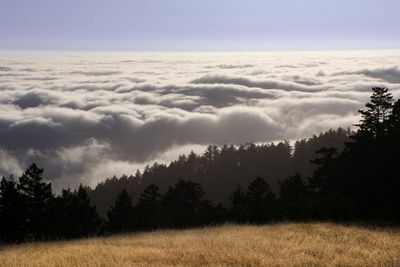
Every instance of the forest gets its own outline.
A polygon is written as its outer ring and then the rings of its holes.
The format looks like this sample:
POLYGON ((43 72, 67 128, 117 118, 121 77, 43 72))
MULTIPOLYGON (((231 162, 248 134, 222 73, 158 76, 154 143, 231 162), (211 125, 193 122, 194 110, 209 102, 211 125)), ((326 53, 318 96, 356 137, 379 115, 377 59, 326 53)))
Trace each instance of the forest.
POLYGON ((219 147, 211 144, 201 156, 192 152, 167 165, 157 164, 146 167, 143 172, 137 171, 136 175, 109 178, 92 189, 81 184, 76 190, 64 189, 58 196, 52 191, 51 184, 43 181, 44 170, 33 163, 17 180, 12 176, 2 178, 0 186, 0 242, 17 243, 26 241, 66 239, 168 228, 182 228, 221 224, 229 222, 238 223, 262 224, 283 221, 322 221, 400 224, 400 182, 398 170, 398 154, 400 150, 400 100, 395 100, 387 88, 374 87, 369 101, 360 112, 361 117, 355 132, 338 128, 291 144, 287 141, 274 144, 247 144, 239 146, 226 145, 219 147))

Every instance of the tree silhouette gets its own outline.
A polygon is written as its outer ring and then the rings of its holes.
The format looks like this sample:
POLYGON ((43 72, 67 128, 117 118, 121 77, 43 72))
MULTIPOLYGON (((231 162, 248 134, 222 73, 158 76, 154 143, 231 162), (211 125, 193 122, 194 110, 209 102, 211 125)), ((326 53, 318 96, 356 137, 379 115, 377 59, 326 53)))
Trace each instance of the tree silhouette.
POLYGON ((315 164, 320 167, 314 171, 313 175, 309 178, 310 186, 311 188, 316 190, 321 193, 330 190, 332 185, 334 183, 332 175, 334 175, 335 162, 335 158, 337 155, 337 149, 333 147, 329 148, 324 147, 315 152, 319 155, 323 155, 320 157, 310 161, 311 163, 315 164))
POLYGON ((386 88, 374 87, 370 102, 366 104, 367 110, 360 110, 362 117, 358 131, 351 137, 352 141, 347 143, 344 151, 334 158, 328 154, 318 162, 320 166, 314 173, 309 183, 319 189, 320 218, 339 220, 351 219, 356 216, 364 220, 381 220, 400 221, 400 197, 395 188, 399 188, 397 153, 400 149, 398 120, 399 108, 397 102, 392 106, 393 98, 386 88))
POLYGON ((198 216, 199 210, 202 206, 202 202, 205 194, 202 188, 201 184, 190 181, 179 180, 174 187, 170 187, 166 194, 165 194, 163 203, 165 208, 164 213, 168 222, 168 226, 179 227, 184 227, 191 226, 199 224, 199 218, 198 216))
POLYGON ((295 175, 288 178, 280 182, 280 188, 279 193, 281 205, 280 206, 280 211, 284 219, 295 220, 299 220, 312 219, 311 202, 312 196, 303 178, 297 172, 295 175))
POLYGON ((115 204, 110 209, 107 213, 107 217, 108 221, 107 222, 106 229, 111 232, 127 232, 133 229, 133 210, 132 199, 125 189, 116 197, 115 204))
POLYGON ((362 117, 361 123, 357 126, 360 126, 360 134, 371 136, 373 138, 374 138, 385 133, 385 128, 386 122, 389 117, 392 108, 393 96, 389 93, 387 88, 381 87, 373 87, 372 89, 373 93, 370 99, 370 101, 364 106, 368 109, 364 110, 359 110, 362 117))
POLYGON ((24 199, 18 190, 16 181, 11 176, 8 178, 3 177, 0 184, 0 240, 8 242, 19 242, 24 240, 25 234, 26 221, 25 206, 24 199))
POLYGON ((246 192, 243 191, 240 185, 238 185, 237 189, 233 191, 231 195, 230 196, 230 204, 229 215, 230 219, 239 223, 243 223, 246 222, 247 218, 247 201, 246 192))
POLYGON ((25 213, 27 222, 26 225, 27 232, 32 238, 39 239, 44 238, 47 233, 48 228, 46 226, 47 220, 51 214, 50 213, 49 205, 53 198, 53 195, 50 183, 46 183, 42 182, 43 169, 38 168, 34 162, 24 173, 19 179, 19 183, 17 186, 18 190, 22 193, 24 200, 26 211, 25 213))
POLYGON ((135 223, 136 227, 141 230, 146 229, 155 229, 162 224, 161 220, 162 202, 162 196, 159 192, 158 186, 152 184, 147 186, 141 195, 135 208, 135 212, 134 213, 136 222, 135 223))
POLYGON ((88 196, 88 192, 89 188, 80 185, 78 189, 73 191, 69 189, 63 190, 61 195, 56 198, 54 206, 55 212, 54 211, 55 221, 55 232, 57 237, 70 238, 76 238, 94 235, 97 233, 102 222, 96 210, 96 207, 92 205, 88 196))
POLYGON ((275 195, 271 190, 270 186, 262 178, 258 177, 249 185, 247 192, 247 203, 248 217, 250 222, 255 223, 264 223, 268 221, 273 219, 275 214, 275 199, 276 199, 275 195))
POLYGON ((400 99, 394 103, 392 110, 392 112, 388 120, 388 127, 391 134, 392 135, 396 137, 398 137, 400 133, 400 99))
POLYGON ((330 130, 307 139, 299 140, 296 146, 291 146, 287 141, 268 144, 258 144, 250 143, 237 147, 231 144, 220 147, 211 146, 201 155, 191 152, 186 155, 182 155, 176 160, 171 162, 168 166, 163 164, 155 164, 146 168, 142 173, 138 173, 134 176, 111 177, 98 184, 94 190, 89 193, 92 200, 96 205, 100 215, 106 217, 107 210, 114 204, 115 197, 125 188, 132 197, 134 203, 138 201, 140 195, 146 187, 152 184, 156 184, 161 192, 165 192, 180 179, 189 179, 197 183, 201 183, 207 198, 216 203, 221 203, 225 206, 229 205, 230 201, 229 197, 239 183, 245 189, 251 183, 254 177, 263 177, 271 187, 272 192, 277 192, 279 188, 279 181, 283 180, 297 172, 304 177, 311 176, 317 166, 308 162, 316 157, 315 151, 323 147, 336 147, 339 154, 343 150, 345 141, 349 141, 350 132, 340 128, 336 130, 330 130))

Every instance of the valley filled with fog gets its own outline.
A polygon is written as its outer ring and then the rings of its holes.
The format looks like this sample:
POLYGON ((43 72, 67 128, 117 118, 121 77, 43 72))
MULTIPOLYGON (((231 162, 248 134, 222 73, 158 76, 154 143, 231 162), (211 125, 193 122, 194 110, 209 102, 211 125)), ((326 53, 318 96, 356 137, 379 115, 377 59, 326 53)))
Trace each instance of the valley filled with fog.
POLYGON ((400 97, 400 51, 381 51, 304 52, 150 52, 134 53, 92 52, 88 53, 58 52, 0 52, 0 90, 2 94, 0 102, 0 175, 20 175, 29 164, 35 162, 46 170, 45 178, 57 188, 75 186, 81 183, 93 186, 98 182, 113 175, 134 174, 137 168, 143 169, 146 164, 175 160, 179 154, 194 151, 201 154, 207 144, 243 144, 249 142, 264 143, 308 137, 331 128, 354 126, 360 119, 358 111, 369 99, 372 86, 389 87, 395 99, 400 97))

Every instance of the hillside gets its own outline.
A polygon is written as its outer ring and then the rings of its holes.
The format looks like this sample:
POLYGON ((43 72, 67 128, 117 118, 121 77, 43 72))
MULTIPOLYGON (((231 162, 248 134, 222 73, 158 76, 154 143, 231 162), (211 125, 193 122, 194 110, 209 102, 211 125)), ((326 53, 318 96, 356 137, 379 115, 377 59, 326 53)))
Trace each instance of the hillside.
POLYGON ((247 226, 229 225, 199 229, 181 230, 168 230, 117 236, 59 242, 37 243, 8 246, 0 248, 0 266, 41 266, 45 267, 54 266, 165 266, 264 266, 268 265, 279 266, 319 265, 344 266, 400 266, 400 229, 396 228, 386 229, 370 229, 353 226, 347 226, 323 223, 301 224, 288 223, 262 226, 247 226))
POLYGON ((145 169, 143 173, 137 172, 135 176, 126 176, 110 178, 98 184, 89 194, 92 201, 101 216, 105 216, 108 209, 112 206, 117 195, 125 188, 136 202, 147 185, 155 184, 160 188, 160 192, 164 193, 180 179, 193 181, 202 184, 207 198, 217 203, 229 204, 229 195, 240 185, 245 188, 257 177, 263 177, 274 192, 278 191, 279 181, 285 180, 290 176, 298 173, 305 177, 311 176, 317 166, 309 162, 319 156, 316 151, 323 147, 336 147, 340 153, 344 148, 344 144, 349 141, 350 130, 339 128, 335 130, 330 130, 308 138, 297 140, 292 146, 286 140, 275 144, 257 144, 249 143, 236 147, 232 145, 217 146, 209 145, 203 154, 199 155, 192 152, 187 155, 182 155, 176 160, 167 165, 157 163, 145 169))

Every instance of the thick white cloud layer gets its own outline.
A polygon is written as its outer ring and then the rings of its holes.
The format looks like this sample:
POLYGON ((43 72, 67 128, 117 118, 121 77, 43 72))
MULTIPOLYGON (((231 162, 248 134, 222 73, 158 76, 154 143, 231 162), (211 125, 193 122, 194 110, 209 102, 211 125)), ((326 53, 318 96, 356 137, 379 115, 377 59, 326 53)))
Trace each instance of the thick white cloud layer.
POLYGON ((369 100, 371 86, 385 86, 391 89, 396 98, 400 96, 400 51, 349 51, 345 52, 185 53, 63 53, 1 53, 0 59, 0 174, 6 175, 12 173, 19 175, 24 168, 33 161, 46 168, 47 178, 52 180, 57 187, 74 186, 80 182, 92 185, 113 174, 130 173, 154 161, 166 162, 175 158, 180 153, 194 149, 199 152, 204 145, 229 143, 240 144, 248 142, 270 142, 276 140, 301 138, 331 128, 352 126, 359 118, 357 111, 369 100))

